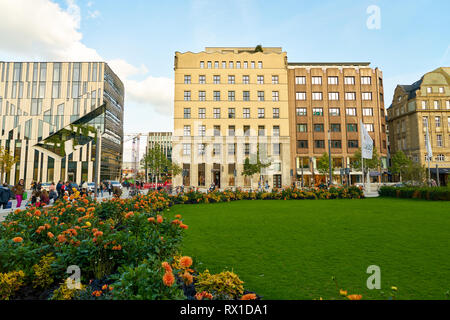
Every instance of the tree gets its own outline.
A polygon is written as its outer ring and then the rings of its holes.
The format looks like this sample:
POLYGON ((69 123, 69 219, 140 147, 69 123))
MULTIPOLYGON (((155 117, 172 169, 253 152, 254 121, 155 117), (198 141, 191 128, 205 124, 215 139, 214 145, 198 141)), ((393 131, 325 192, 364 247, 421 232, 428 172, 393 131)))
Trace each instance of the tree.
MULTIPOLYGON (((329 156, 327 152, 324 152, 324 153, 321 157, 317 159, 316 163, 317 167, 318 172, 325 176, 329 175, 329 164, 330 166, 329 160, 329 156)), ((332 166, 332 171, 333 173, 334 169, 332 166)))
POLYGON ((262 44, 261 46, 260 44, 255 47, 255 51, 253 52, 263 52, 262 44))
POLYGON ((417 184, 422 185, 426 183, 427 179, 427 172, 426 168, 419 163, 418 162, 410 161, 409 163, 404 170, 403 175, 404 180, 408 182, 410 184, 417 184))
POLYGON ((412 161, 405 155, 403 151, 400 150, 393 155, 391 159, 392 163, 391 170, 391 172, 395 174, 399 174, 400 182, 402 181, 402 176, 408 171, 410 166, 412 165, 412 161))
MULTIPOLYGON (((379 155, 375 146, 374 145, 373 150, 372 159, 364 159, 364 168, 371 170, 369 169, 375 170, 376 168, 377 170, 380 165, 380 159, 379 155)), ((357 148, 359 149, 354 153, 353 157, 354 161, 352 162, 352 166, 354 169, 361 170, 361 148, 357 148)))
POLYGON ((11 155, 11 153, 3 147, 0 147, 0 178, 3 183, 4 179, 4 174, 9 172, 16 163, 19 162, 19 156, 15 156, 11 155))
POLYGON ((144 167, 147 181, 148 177, 148 173, 150 173, 156 177, 156 185, 161 178, 167 179, 168 174, 171 173, 173 177, 181 173, 181 168, 177 165, 171 162, 165 155, 159 144, 155 144, 153 148, 149 149, 142 159, 141 163, 144 167))
MULTIPOLYGON (((249 158, 248 157, 245 159, 243 168, 242 175, 252 178, 254 174, 260 173, 263 168, 268 168, 271 164, 270 158, 266 160, 268 161, 262 162, 260 158, 259 143, 257 146, 256 160, 251 162, 249 158)), ((252 181, 250 180, 251 185, 250 186, 252 189, 252 181)))

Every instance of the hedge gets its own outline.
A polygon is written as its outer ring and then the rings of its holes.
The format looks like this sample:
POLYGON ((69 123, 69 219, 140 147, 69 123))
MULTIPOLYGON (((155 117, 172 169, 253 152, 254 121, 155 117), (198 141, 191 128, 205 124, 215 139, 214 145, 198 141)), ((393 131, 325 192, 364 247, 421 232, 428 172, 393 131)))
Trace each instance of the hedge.
POLYGON ((450 201, 450 187, 402 187, 382 186, 379 190, 379 195, 382 197, 392 197, 396 198, 417 199, 429 200, 438 201, 450 201))

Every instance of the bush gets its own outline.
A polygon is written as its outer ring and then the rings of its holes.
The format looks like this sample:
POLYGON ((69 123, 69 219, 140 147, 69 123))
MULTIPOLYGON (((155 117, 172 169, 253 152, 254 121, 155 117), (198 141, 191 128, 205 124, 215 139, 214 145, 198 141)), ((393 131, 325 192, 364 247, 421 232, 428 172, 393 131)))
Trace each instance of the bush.
POLYGON ((417 199, 429 200, 438 201, 450 201, 450 187, 402 187, 382 186, 379 190, 379 195, 382 197, 392 197, 396 198, 417 199))
POLYGON ((218 274, 211 275, 208 270, 203 271, 205 272, 199 274, 197 278, 196 288, 198 292, 206 292, 211 294, 216 299, 224 299, 228 300, 235 299, 239 298, 244 292, 243 283, 235 273, 229 271, 225 271, 218 274))

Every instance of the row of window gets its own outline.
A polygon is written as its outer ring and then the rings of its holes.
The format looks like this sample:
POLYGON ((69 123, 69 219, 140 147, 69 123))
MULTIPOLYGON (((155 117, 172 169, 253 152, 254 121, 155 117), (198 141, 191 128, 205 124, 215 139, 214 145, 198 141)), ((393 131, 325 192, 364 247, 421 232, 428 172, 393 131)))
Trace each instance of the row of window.
MULTIPOLYGON (((328 92, 328 100, 333 100, 335 101, 340 100, 339 92, 328 92)), ((296 100, 300 101, 304 101, 307 100, 307 93, 305 92, 296 92, 296 100)), ((321 92, 312 92, 311 95, 311 100, 323 100, 323 93, 321 92)), ((361 95, 361 99, 364 101, 371 101, 372 99, 372 92, 362 92, 361 95)), ((354 92, 346 92, 345 95, 345 100, 350 100, 348 101, 356 100, 356 93, 354 92)))
MULTIPOLYGON (((401 126, 401 128, 402 132, 406 131, 406 127, 404 119, 398 127, 397 125, 397 132, 399 132, 401 126)), ((441 127, 441 117, 439 116, 435 116, 435 127, 441 127)), ((423 117, 423 126, 425 129, 428 125, 428 117, 423 117)), ((450 116, 448 117, 447 118, 447 127, 450 128, 450 116)))
MULTIPOLYGON (((299 149, 303 149, 308 148, 308 140, 297 140, 297 148, 299 149)), ((318 148, 322 149, 325 148, 325 140, 314 140, 314 148, 318 148)), ((331 148, 338 148, 338 149, 342 148, 342 144, 341 140, 331 140, 330 143, 331 144, 331 148)), ((347 147, 350 148, 358 148, 358 140, 348 140, 347 143, 347 147)))
MULTIPOLYGON (((299 107, 300 108, 296 108, 296 115, 299 116, 307 116, 307 108, 303 108, 299 107)), ((312 108, 312 112, 313 116, 323 116, 323 108, 312 108)), ((330 116, 340 116, 340 108, 329 108, 329 112, 330 116)), ((357 114, 357 108, 346 108, 346 115, 351 116, 356 116, 357 114)), ((363 116, 373 116, 373 108, 363 108, 362 110, 363 116)))
MULTIPOLYGON (((272 146, 272 155, 277 156, 281 154, 281 144, 275 142, 272 146)), ((213 145, 212 154, 213 156, 221 154, 223 144, 218 143, 213 145)), ((227 151, 228 155, 236 155, 236 143, 228 143, 227 146, 227 151)), ((199 143, 201 144, 197 144, 198 151, 198 155, 206 155, 207 144, 203 143, 199 143)), ((191 143, 183 143, 183 155, 191 155, 191 143)), ((249 155, 252 149, 250 143, 245 143, 243 150, 244 155, 249 155)), ((267 145, 264 149, 263 145, 260 145, 260 155, 263 156, 267 153, 267 145)))
MULTIPOLYGON (((221 61, 221 63, 218 62, 220 61, 214 61, 214 64, 211 60, 206 62, 206 66, 209 70, 210 69, 214 66, 215 70, 221 67, 223 69, 229 68, 227 69, 235 69, 233 68, 240 69, 241 67, 241 61, 221 61)), ((250 67, 251 69, 255 69, 256 65, 255 61, 250 61, 250 65, 248 61, 244 61, 242 62, 242 66, 245 70, 246 69, 250 67)), ((257 61, 257 67, 262 70, 263 66, 263 65, 262 61, 257 61)), ((200 61, 200 68, 205 68, 205 61, 200 61)))
MULTIPOLYGON (((206 108, 198 108, 198 119, 206 119, 206 108)), ((221 119, 221 108, 213 108, 213 119, 221 119)), ((236 118, 236 108, 228 108, 228 119, 232 119, 236 118)), ((272 108, 272 117, 275 119, 280 118, 280 108, 272 108)), ((191 119, 191 108, 184 108, 184 119, 191 119)), ((250 108, 243 108, 243 119, 250 119, 250 108)), ((265 108, 258 108, 258 118, 265 118, 265 108)))
MULTIPOLYGON (((198 94, 198 101, 207 101, 206 98, 206 91, 199 91, 198 94)), ((213 101, 221 101, 221 91, 213 91, 213 101)), ((228 91, 228 101, 236 101, 236 92, 234 91, 228 91)), ((265 101, 265 92, 263 91, 257 91, 257 101, 265 101)), ((250 91, 243 91, 242 96, 242 101, 250 101, 250 91)), ((191 91, 184 91, 184 101, 191 101, 191 91)), ((279 92, 277 91, 272 91, 272 101, 279 101, 279 92)))
MULTIPOLYGON (((206 136, 206 125, 198 125, 198 136, 206 136)), ((220 136, 221 132, 221 125, 213 125, 213 136, 220 136)), ((280 126, 277 125, 272 127, 272 136, 280 137, 280 126)), ((183 136, 191 136, 191 125, 184 125, 183 132, 183 136)), ((228 126, 228 136, 236 136, 236 127, 233 125, 228 126)), ((243 128, 243 132, 244 136, 251 136, 251 127, 246 124, 243 128)), ((265 126, 260 125, 258 128, 258 136, 265 136, 266 134, 265 126)))
MULTIPOLYGON (((427 87, 426 90, 427 93, 433 93, 433 87, 427 87)), ((444 87, 439 87, 438 89, 438 93, 445 93, 445 91, 444 87)))
MULTIPOLYGON (((296 124, 297 132, 308 132, 308 124, 304 123, 296 124)), ((346 124, 347 132, 358 132, 358 125, 356 124, 346 124)), ((318 123, 320 124, 313 124, 313 131, 316 132, 324 132, 324 124, 318 123)), ((341 132, 341 124, 336 124, 332 123, 331 125, 330 123, 330 131, 333 132, 341 132)), ((364 126, 368 132, 374 132, 374 124, 372 123, 365 123, 364 126)))
MULTIPOLYGON (((435 100, 433 102, 433 108, 436 109, 440 109, 440 102, 441 101, 435 100)), ((428 109, 428 105, 427 101, 421 101, 421 108, 424 110, 428 109)), ((450 109, 450 100, 447 100, 445 101, 446 109, 450 109)), ((403 114, 404 110, 404 108, 402 111, 403 114)))
MULTIPOLYGON (((335 76, 329 76, 327 77, 328 81, 328 85, 338 85, 339 83, 339 77, 335 76)), ((361 76, 360 79, 361 84, 366 85, 371 85, 372 83, 371 76, 361 76)), ((322 76, 312 76, 311 79, 311 84, 316 85, 322 85, 322 76)), ((306 83, 306 76, 296 76, 295 79, 295 84, 300 85, 305 85, 306 83)), ((355 77, 353 76, 345 76, 344 79, 344 84, 349 85, 355 85, 355 77)), ((380 81, 381 83, 381 79, 380 77, 380 81)))
MULTIPOLYGON (((221 84, 221 76, 219 75, 213 75, 213 84, 221 84)), ((242 78, 242 84, 250 84, 250 75, 243 75, 242 78)), ((236 79, 235 75, 228 75, 228 84, 236 84, 236 79)), ((201 84, 206 84, 206 75, 199 75, 198 79, 198 83, 201 84)), ((256 83, 259 84, 264 84, 264 76, 262 75, 257 75, 256 78, 256 83)), ((191 75, 184 75, 184 84, 192 84, 191 79, 192 81, 191 75)), ((273 84, 279 84, 279 76, 277 75, 272 75, 271 82, 273 84)))

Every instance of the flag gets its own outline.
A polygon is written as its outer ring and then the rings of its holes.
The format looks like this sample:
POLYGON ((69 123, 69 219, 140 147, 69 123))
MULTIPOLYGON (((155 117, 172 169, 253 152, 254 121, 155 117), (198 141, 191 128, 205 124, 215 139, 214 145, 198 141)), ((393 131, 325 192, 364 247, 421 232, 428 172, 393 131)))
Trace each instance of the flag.
POLYGON ((372 159, 373 149, 373 141, 369 134, 368 133, 362 121, 360 121, 361 131, 361 144, 362 142, 361 148, 362 158, 368 159, 372 159))
POLYGON ((426 152, 427 152, 426 154, 428 159, 431 160, 433 156, 432 151, 430 139, 428 128, 428 120, 427 118, 426 127, 426 138, 425 136, 426 152))

